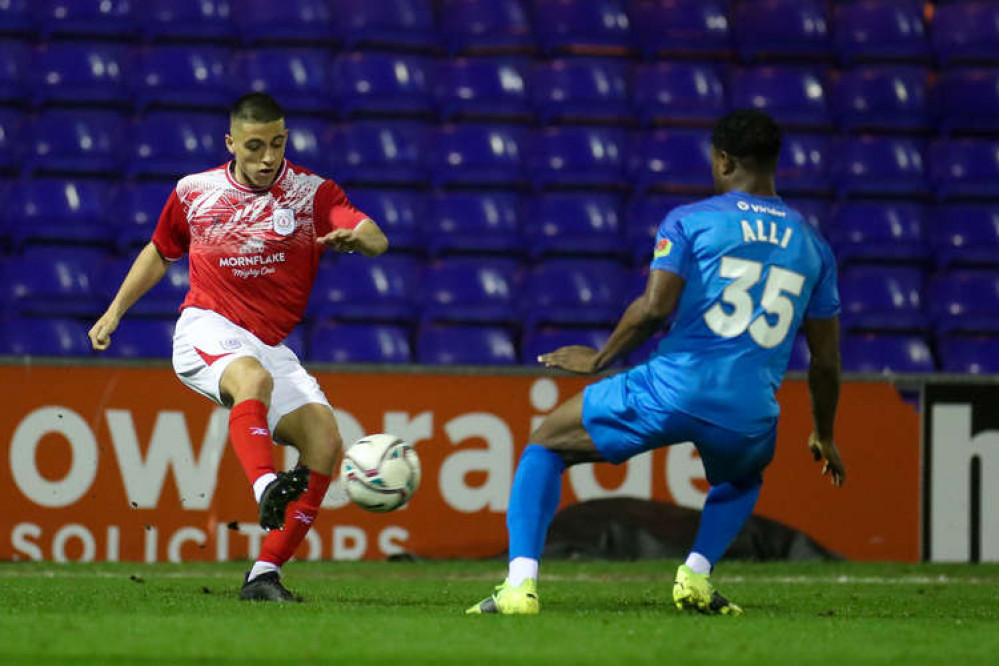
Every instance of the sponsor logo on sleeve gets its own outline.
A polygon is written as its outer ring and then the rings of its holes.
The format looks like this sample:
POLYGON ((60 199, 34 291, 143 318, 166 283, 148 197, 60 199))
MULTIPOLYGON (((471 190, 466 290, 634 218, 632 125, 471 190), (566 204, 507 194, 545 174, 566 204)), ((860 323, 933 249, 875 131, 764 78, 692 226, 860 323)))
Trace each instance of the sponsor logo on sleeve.
POLYGON ((668 256, 670 254, 672 247, 672 242, 668 239, 663 239, 658 241, 654 249, 654 258, 656 259, 668 256))

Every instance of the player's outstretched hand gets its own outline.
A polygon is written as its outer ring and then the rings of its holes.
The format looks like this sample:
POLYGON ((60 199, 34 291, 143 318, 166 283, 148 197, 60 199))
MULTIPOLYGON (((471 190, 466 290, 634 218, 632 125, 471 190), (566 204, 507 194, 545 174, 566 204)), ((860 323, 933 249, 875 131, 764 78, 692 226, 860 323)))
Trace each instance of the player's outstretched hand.
POLYGON ((363 242, 354 229, 337 229, 317 239, 318 243, 325 245, 336 251, 346 253, 353 253, 363 249, 363 242))
POLYGON ((578 345, 562 347, 550 353, 539 355, 538 361, 551 368, 560 368, 572 372, 583 374, 590 374, 599 370, 596 365, 597 350, 591 347, 578 345))
POLYGON ((823 442, 814 432, 809 436, 808 445, 815 461, 824 461, 822 471, 823 475, 829 474, 831 482, 835 487, 841 487, 845 482, 845 468, 835 443, 831 441, 823 442))
POLYGON ((94 350, 102 351, 107 349, 110 345, 110 336, 116 329, 119 323, 119 318, 110 313, 106 312, 92 327, 88 332, 88 336, 94 350))

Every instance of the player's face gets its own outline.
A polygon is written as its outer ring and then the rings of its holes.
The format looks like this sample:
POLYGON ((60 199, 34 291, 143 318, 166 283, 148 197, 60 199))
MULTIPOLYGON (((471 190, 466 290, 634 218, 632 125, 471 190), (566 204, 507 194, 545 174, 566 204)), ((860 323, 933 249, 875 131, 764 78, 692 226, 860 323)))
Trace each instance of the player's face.
POLYGON ((283 163, 288 134, 283 118, 269 123, 253 123, 235 122, 230 129, 230 134, 226 134, 226 146, 235 159, 235 172, 238 180, 255 188, 267 187, 273 183, 283 163))

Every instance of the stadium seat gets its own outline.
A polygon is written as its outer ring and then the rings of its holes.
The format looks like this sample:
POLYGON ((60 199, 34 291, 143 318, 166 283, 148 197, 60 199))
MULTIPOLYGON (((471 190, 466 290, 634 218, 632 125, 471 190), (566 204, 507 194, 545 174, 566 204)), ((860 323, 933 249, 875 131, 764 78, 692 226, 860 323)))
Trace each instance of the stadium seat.
POLYGON ((924 231, 925 211, 921 205, 913 202, 887 201, 855 201, 842 204, 837 207, 827 228, 827 238, 834 249, 840 264, 856 261, 879 262, 921 262, 928 258, 928 248, 924 231))
POLYGON ((416 316, 415 297, 421 271, 419 262, 410 257, 389 255, 376 258, 368 258, 357 255, 332 255, 328 253, 320 267, 307 311, 308 316, 346 320, 390 321, 410 321, 416 316))
POLYGON ((441 38, 448 51, 453 54, 472 54, 525 53, 534 49, 533 35, 528 15, 521 0, 444 0, 440 4, 440 16, 441 38))
POLYGON ((286 111, 326 113, 334 107, 329 85, 330 68, 324 50, 297 48, 293 49, 269 47, 243 51, 233 59, 234 79, 252 91, 266 93, 273 96, 286 111))
POLYGON ((112 335, 110 347, 103 354, 115 358, 167 359, 172 357, 174 326, 174 320, 154 319, 144 319, 132 317, 126 317, 112 335))
POLYGON ((559 186, 624 186, 625 142, 626 136, 623 130, 616 128, 570 127, 550 127, 539 130, 534 136, 527 157, 528 170, 536 187, 559 186))
POLYGON ((634 38, 643 55, 648 59, 677 55, 720 56, 730 55, 732 48, 731 23, 728 16, 730 4, 727 0, 628 0, 628 11, 634 38))
POLYGON ((44 112, 32 125, 29 136, 28 152, 25 156, 24 174, 37 174, 109 175, 120 172, 121 166, 120 148, 124 127, 122 116, 113 111, 56 109, 44 112))
POLYGON ((999 267, 999 204, 994 202, 978 204, 957 204, 942 206, 934 212, 934 222, 929 228, 929 244, 932 249, 938 266, 945 267, 964 265, 990 265, 999 267))
POLYGON ((534 267, 528 274, 522 291, 524 312, 528 325, 552 324, 575 325, 610 325, 616 322, 631 298, 638 295, 628 293, 629 280, 625 270, 618 263, 606 260, 551 259, 534 267))
POLYGON ((972 1, 938 4, 935 9, 932 26, 932 42, 937 58, 941 65, 948 66, 961 62, 999 61, 999 5, 986 1, 972 1))
MULTIPOLYGON (((332 125, 324 119, 307 116, 298 116, 287 120, 288 137, 286 155, 293 162, 316 172, 322 172, 326 169, 330 160, 328 146, 332 130, 332 125)), ((323 173, 319 175, 329 175, 323 173)))
POLYGON ((628 69, 626 64, 606 59, 574 58, 564 58, 534 64, 531 76, 531 95, 537 116, 542 124, 551 124, 559 122, 590 122, 626 124, 631 120, 628 84, 628 69))
POLYGON ((630 181, 638 191, 650 189, 665 189, 704 193, 712 192, 713 186, 710 159, 710 132, 703 130, 679 129, 658 129, 653 131, 640 133, 633 136, 628 158, 628 173, 630 181))
MULTIPOLYGON (((574 345, 582 345, 600 349, 606 342, 610 336, 610 328, 571 328, 547 326, 543 326, 526 330, 523 340, 520 358, 520 362, 525 365, 538 366, 538 356, 554 351, 560 347, 574 345)), ((616 367, 622 363, 614 363, 616 367)))
POLYGON ((420 290, 421 308, 421 321, 426 322, 438 322, 515 325, 518 321, 516 307, 518 301, 517 262, 511 259, 452 257, 430 264, 423 273, 420 290))
POLYGON ((458 124, 438 127, 431 130, 426 144, 434 148, 428 151, 428 165, 432 182, 438 186, 461 185, 485 185, 510 187, 525 184, 526 179, 523 167, 522 148, 527 142, 526 130, 518 127, 492 125, 458 124))
POLYGON ((153 107, 211 107, 221 109, 226 109, 237 95, 229 78, 229 65, 233 54, 226 49, 207 46, 158 46, 145 49, 138 52, 132 72, 132 88, 136 105, 142 109, 153 107))
POLYGON ((631 249, 633 259, 636 264, 646 264, 651 261, 657 233, 660 226, 670 211, 677 206, 693 202, 691 198, 672 195, 653 194, 644 196, 636 196, 627 207, 626 240, 627 247, 631 249))
POLYGON ((830 126, 831 118, 825 90, 826 83, 820 70, 791 66, 776 67, 767 66, 740 69, 733 72, 730 83, 731 108, 755 108, 769 113, 783 128, 794 127, 825 128, 830 126))
POLYGON ((338 126, 333 129, 330 154, 332 158, 332 175, 338 182, 353 184, 369 184, 377 186, 426 184, 428 175, 423 164, 423 144, 424 128, 419 124, 393 122, 361 121, 348 125, 338 126))
POLYGON ((99 104, 127 105, 131 103, 131 94, 127 87, 125 71, 126 53, 120 46, 98 43, 51 42, 37 48, 28 71, 32 102, 38 105, 54 103, 70 105, 99 104))
POLYGON ((36 27, 29 0, 8 0, 0 4, 0 32, 7 35, 22 35, 31 34, 36 27))
POLYGON ((95 180, 68 180, 41 178, 19 180, 12 185, 6 197, 5 208, 0 217, 6 218, 4 224, 10 231, 15 246, 36 242, 71 243, 113 243, 115 234, 114 220, 108 218, 109 195, 107 183, 95 180))
POLYGON ((25 249, 22 255, 8 261, 5 287, 14 311, 21 315, 38 316, 80 316, 91 317, 99 314, 107 304, 109 296, 96 290, 106 255, 101 251, 95 248, 33 246, 25 249))
POLYGON ((840 273, 838 282, 842 306, 841 322, 844 330, 892 331, 919 331, 928 325, 922 306, 923 277, 919 269, 878 266, 855 266, 840 273))
POLYGON ((112 37, 118 40, 128 39, 136 35, 137 25, 134 14, 136 3, 129 0, 35 0, 32 4, 36 25, 42 38, 47 40, 54 36, 91 37, 112 37))
POLYGON ((835 111, 838 125, 842 128, 850 131, 867 130, 925 130, 929 122, 927 99, 926 72, 923 68, 867 67, 845 71, 837 78, 834 88, 835 111))
POLYGON ((841 62, 848 64, 859 62, 884 60, 926 62, 930 57, 930 50, 924 23, 922 0, 895 0, 889 3, 878 0, 859 0, 861 1, 833 3, 833 40, 841 62))
POLYGON ((313 362, 352 363, 409 363, 412 358, 408 334, 405 328, 398 326, 346 323, 324 322, 314 327, 309 338, 309 357, 313 362))
POLYGON ((236 28, 232 18, 232 9, 230 0, 142 0, 138 10, 143 37, 149 41, 172 40, 210 40, 215 44, 228 42, 235 39, 236 28))
POLYGON ((417 340, 417 362, 434 365, 516 365, 517 359, 513 336, 505 328, 486 326, 472 326, 428 324, 420 328, 417 340))
POLYGON ((433 8, 431 0, 332 0, 331 5, 333 11, 335 34, 348 50, 360 48, 384 47, 396 50, 404 48, 429 51, 437 48, 437 35, 434 27, 433 8))
POLYGON ((174 188, 174 182, 147 182, 127 184, 119 186, 113 195, 111 204, 108 210, 114 223, 115 240, 120 251, 126 254, 150 242, 161 212, 174 188))
POLYGON ((432 197, 427 225, 427 249, 433 255, 468 253, 493 253, 513 256, 523 253, 520 228, 519 196, 508 192, 471 192, 459 191, 438 193, 432 197))
POLYGON ((296 42, 329 42, 334 33, 332 9, 325 0, 282 0, 278 3, 271 0, 240 0, 236 4, 237 10, 233 15, 240 37, 244 43, 252 45, 271 42, 291 43, 296 42))
POLYGON ((21 105, 27 100, 28 93, 25 83, 31 61, 31 52, 29 46, 26 42, 17 40, 3 39, 0 43, 0 103, 21 105))
MULTIPOLYGON (((829 216, 831 205, 828 201, 823 199, 801 198, 796 197, 791 200, 786 202, 790 207, 799 213, 805 222, 813 229, 824 235, 823 230, 827 228, 826 222, 829 216)), ((778 180, 778 189, 782 189, 780 185, 778 180)))
POLYGON ((934 372, 935 366, 932 354, 926 340, 919 336, 865 334, 844 336, 841 342, 842 356, 842 368, 845 372, 866 373, 889 373, 934 372))
POLYGON ((736 5, 733 20, 736 46, 743 59, 809 58, 827 58, 832 54, 829 30, 825 10, 825 3, 818 0, 760 0, 752 2, 741 2, 736 5))
POLYGON ((525 203, 523 231, 526 249, 533 259, 538 259, 551 255, 580 255, 627 256, 630 250, 624 243, 621 218, 621 201, 616 195, 600 193, 548 193, 529 198, 525 203))
POLYGON ((956 336, 944 338, 938 342, 938 349, 941 361, 941 370, 945 372, 979 374, 999 374, 999 337, 985 337, 956 336))
POLYGON ((217 166, 229 160, 230 156, 225 149, 223 140, 227 130, 226 118, 217 114, 195 114, 164 112, 151 113, 133 127, 128 145, 130 149, 126 170, 129 175, 175 179, 187 174, 200 172, 217 166))
POLYGON ((849 197, 860 195, 905 196, 919 195, 925 192, 926 185, 922 143, 916 139, 880 136, 864 136, 844 140, 837 145, 832 164, 832 173, 835 185, 840 196, 849 197))
POLYGON ((8 173, 15 173, 19 171, 23 154, 23 145, 21 139, 23 135, 24 120, 22 115, 19 111, 11 109, 0 109, 0 171, 8 173))
POLYGON ((379 225, 389 239, 391 253, 400 252, 423 253, 425 246, 423 230, 428 223, 428 204, 423 193, 401 190, 392 190, 352 188, 348 194, 350 200, 356 208, 366 214, 379 225))
POLYGON ((639 65, 635 70, 632 97, 640 122, 644 125, 666 123, 711 124, 725 112, 725 91, 718 70, 712 64, 679 62, 658 62, 639 65))
POLYGON ((790 372, 803 372, 808 370, 810 365, 810 353, 805 335, 802 332, 795 336, 793 343, 787 369, 790 372))
MULTIPOLYGON (((129 313, 133 315, 168 318, 176 318, 179 309, 190 287, 189 267, 187 257, 170 264, 163 278, 157 283, 130 308, 129 313)), ((129 257, 106 262, 99 277, 99 293, 105 294, 108 299, 115 294, 128 272, 137 254, 137 248, 133 248, 129 257)))
POLYGON ((535 34, 540 48, 547 54, 570 52, 610 55, 626 55, 632 52, 630 25, 622 0, 533 0, 535 34))
POLYGON ((432 109, 429 70, 430 66, 426 58, 387 53, 350 53, 339 56, 333 63, 330 81, 336 108, 342 117, 350 117, 366 114, 375 114, 399 116, 417 114, 428 115, 432 109))
POLYGON ((999 69, 957 69, 940 72, 934 92, 934 100, 939 119, 939 126, 942 133, 961 132, 999 132, 999 69))
POLYGON ((439 114, 445 120, 457 119, 527 121, 533 119, 533 110, 527 95, 525 65, 519 61, 482 58, 457 58, 440 61, 437 67, 434 79, 434 95, 439 114))
POLYGON ((91 349, 84 324, 70 319, 34 318, 24 318, 5 321, 0 329, 0 355, 59 356, 84 356, 89 354, 91 349))
POLYGON ((999 333, 999 272, 984 270, 957 270, 939 275, 930 281, 927 301, 935 330, 939 334, 968 333, 983 333, 994 334, 999 333))
POLYGON ((807 193, 817 195, 829 194, 831 184, 829 176, 830 140, 823 134, 788 134, 783 137, 781 152, 779 157, 776 177, 778 189, 781 193, 796 194, 807 193))
POLYGON ((968 198, 995 198, 999 192, 999 140, 986 140, 943 140, 935 142, 930 149, 930 177, 939 199, 968 198))

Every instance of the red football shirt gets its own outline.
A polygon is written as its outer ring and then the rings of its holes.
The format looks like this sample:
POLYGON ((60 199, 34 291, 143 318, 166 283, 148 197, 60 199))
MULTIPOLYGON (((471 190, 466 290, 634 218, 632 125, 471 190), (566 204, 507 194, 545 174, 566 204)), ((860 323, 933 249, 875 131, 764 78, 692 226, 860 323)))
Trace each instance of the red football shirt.
POLYGON ((181 307, 195 307, 214 311, 257 336, 268 345, 283 341, 302 318, 317 272, 320 255, 325 248, 315 241, 335 228, 353 228, 368 216, 355 209, 338 185, 286 161, 274 183, 268 188, 254 189, 237 182, 230 170, 231 162, 213 169, 181 178, 162 212, 151 241, 165 259, 178 260, 186 251, 190 256, 190 289, 181 307))

